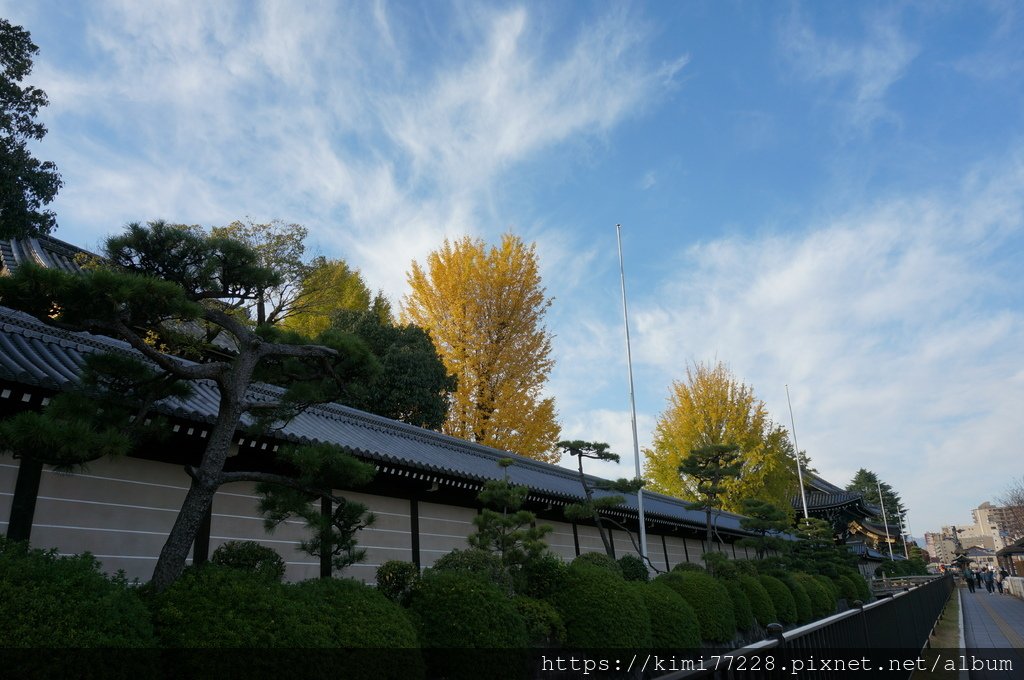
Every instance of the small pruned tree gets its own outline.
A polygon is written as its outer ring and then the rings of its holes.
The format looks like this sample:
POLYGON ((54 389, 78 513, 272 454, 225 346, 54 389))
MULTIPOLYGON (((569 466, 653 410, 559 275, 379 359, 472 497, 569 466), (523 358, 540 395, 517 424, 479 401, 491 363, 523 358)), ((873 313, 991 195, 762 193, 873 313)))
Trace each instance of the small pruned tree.
POLYGON ((757 559, 762 559, 771 551, 778 551, 784 542, 778 536, 788 530, 790 523, 789 513, 769 502, 758 499, 744 499, 741 503, 743 518, 739 521, 742 528, 755 534, 755 537, 740 540, 739 544, 755 548, 757 559))
POLYGON ((527 487, 513 484, 510 480, 508 470, 515 462, 509 458, 503 458, 498 463, 503 471, 503 479, 487 481, 478 498, 485 506, 473 520, 478 532, 468 537, 468 541, 472 547, 498 555, 508 575, 522 567, 527 561, 539 558, 548 548, 542 539, 553 530, 550 525, 537 525, 535 514, 522 508, 529 491, 527 487))
POLYGON ((358 487, 370 483, 375 473, 374 466, 351 457, 334 445, 318 444, 301 447, 288 447, 278 453, 278 460, 292 467, 292 473, 286 477, 266 475, 257 485, 260 512, 264 515, 265 528, 271 532, 292 517, 301 518, 311 533, 311 537, 300 542, 300 550, 321 560, 321 578, 330 578, 334 573, 365 559, 365 550, 357 548, 356 533, 374 523, 375 517, 364 504, 350 501, 334 490, 338 487, 358 487))
MULTIPOLYGON (((626 533, 638 554, 642 553, 637 541, 633 535, 624 525, 601 512, 619 506, 625 501, 623 494, 635 493, 643 487, 644 481, 639 479, 597 480, 596 490, 611 492, 613 495, 594 496, 595 491, 584 471, 583 458, 619 463, 620 455, 608 451, 609 445, 605 443, 576 440, 564 440, 557 443, 562 455, 569 455, 577 458, 579 479, 584 492, 585 501, 567 505, 564 511, 566 518, 572 521, 593 520, 608 557, 615 558, 610 525, 606 528, 606 524, 613 525, 626 533)), ((661 572, 646 556, 641 555, 651 569, 661 572)))
POLYGON ((689 483, 695 491, 698 500, 688 504, 688 508, 704 510, 706 519, 706 553, 711 551, 713 530, 712 523, 712 510, 720 507, 719 498, 725 488, 725 481, 739 476, 741 470, 739 445, 731 444, 715 444, 692 450, 678 466, 678 474, 689 479, 689 483))

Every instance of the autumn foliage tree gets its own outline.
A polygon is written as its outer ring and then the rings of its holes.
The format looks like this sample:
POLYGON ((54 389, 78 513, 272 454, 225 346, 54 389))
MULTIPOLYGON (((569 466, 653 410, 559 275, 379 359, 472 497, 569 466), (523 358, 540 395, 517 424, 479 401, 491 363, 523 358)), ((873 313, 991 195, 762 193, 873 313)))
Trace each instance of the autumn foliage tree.
POLYGON ((689 500, 698 500, 697 479, 679 473, 679 466, 691 451, 717 445, 737 445, 739 453, 740 475, 724 481, 720 496, 721 508, 740 513, 742 498, 757 498, 781 507, 788 507, 790 498, 797 490, 796 467, 793 449, 786 430, 772 422, 763 401, 757 399, 752 388, 738 381, 724 363, 719 362, 713 366, 703 363, 688 368, 686 380, 673 382, 668 409, 659 417, 652 448, 645 451, 645 477, 650 489, 689 500))
POLYGON ((543 396, 543 389, 553 365, 551 354, 551 336, 543 324, 544 314, 552 302, 541 285, 535 246, 527 246, 516 236, 506 234, 499 245, 488 249, 484 242, 466 237, 454 242, 445 241, 442 247, 428 256, 425 267, 414 261, 408 279, 412 291, 404 299, 403 318, 428 331, 449 372, 457 377, 458 385, 444 430, 454 436, 542 460, 556 462, 559 431, 553 398, 543 396))

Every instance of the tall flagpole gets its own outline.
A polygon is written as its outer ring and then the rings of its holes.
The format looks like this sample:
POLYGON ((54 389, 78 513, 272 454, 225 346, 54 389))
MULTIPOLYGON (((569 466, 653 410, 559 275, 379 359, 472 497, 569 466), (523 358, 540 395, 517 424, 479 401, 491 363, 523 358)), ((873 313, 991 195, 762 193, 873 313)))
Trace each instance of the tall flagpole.
POLYGON ((905 528, 902 517, 899 513, 897 516, 899 518, 901 531, 901 538, 903 543, 905 558, 909 560, 909 553, 907 543, 907 539, 908 533, 905 528))
MULTIPOLYGON (((636 474, 638 480, 642 478, 637 429, 633 374, 632 367, 629 329, 624 270, 621 240, 621 225, 616 224, 616 231, 620 264, 620 274, 625 332, 631 408, 631 418, 636 474)), ((643 491, 641 487, 637 492, 639 532, 640 540, 641 556, 646 560, 648 555, 644 508, 643 503, 643 491)))
POLYGON ((887 543, 890 560, 894 560, 890 536, 888 528, 884 499, 880 486, 880 482, 876 477, 876 483, 878 490, 883 517, 883 522, 885 527, 887 543))
POLYGON ((795 450, 799 484, 804 518, 805 520, 809 518, 805 491, 802 473, 802 467, 800 461, 800 450, 797 441, 795 426, 795 421, 789 393, 788 384, 785 387, 791 418, 792 431, 795 450))

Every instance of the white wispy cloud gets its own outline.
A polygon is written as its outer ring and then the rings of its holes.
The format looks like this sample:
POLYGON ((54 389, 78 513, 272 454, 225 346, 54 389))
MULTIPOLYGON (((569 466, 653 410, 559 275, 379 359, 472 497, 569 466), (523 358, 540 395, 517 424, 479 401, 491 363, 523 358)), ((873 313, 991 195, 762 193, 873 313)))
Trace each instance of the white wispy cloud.
POLYGON ((793 14, 783 26, 780 35, 783 50, 798 75, 806 80, 827 86, 833 94, 840 109, 845 111, 847 122, 860 131, 866 131, 880 119, 893 119, 896 115, 886 107, 885 98, 891 87, 904 76, 909 66, 919 52, 919 48, 900 31, 897 15, 894 11, 865 17, 865 35, 862 41, 856 42, 821 35, 797 13, 793 14))
POLYGON ((783 384, 791 385, 799 442, 829 480, 844 484, 860 466, 872 469, 900 490, 912 511, 953 522, 957 508, 974 507, 992 493, 994 477, 984 474, 956 477, 971 458, 992 471, 1014 466, 1022 453, 1007 444, 1024 440, 1024 422, 1012 412, 1024 397, 1024 371, 1019 360, 1024 344, 1024 315, 1012 305, 982 305, 980 301, 1024 296, 1017 255, 1024 239, 1024 156, 1018 155, 969 175, 958 194, 887 201, 790 234, 714 240, 694 245, 681 254, 677 277, 664 281, 654 298, 636 303, 634 358, 648 374, 669 377, 683 377, 687 361, 723 360, 767 402, 777 421, 789 425, 783 384))
POLYGON ((59 214, 76 215, 74 230, 98 235, 118 229, 120 219, 168 219, 208 225, 249 215, 257 219, 281 218, 306 224, 321 251, 350 258, 373 284, 397 300, 405 288, 404 271, 447 237, 467 234, 495 236, 508 227, 508 216, 494 215, 495 198, 508 171, 567 141, 598 137, 657 99, 686 61, 655 62, 644 56, 647 28, 620 10, 578 28, 568 40, 545 30, 529 7, 464 9, 436 35, 416 29, 431 11, 380 2, 339 7, 332 3, 313 3, 298 11, 290 2, 144 3, 111 0, 88 7, 84 41, 93 58, 89 67, 39 63, 40 84, 52 97, 50 145, 67 183, 56 204, 59 214), (433 40, 430 59, 422 59, 422 40, 433 40))

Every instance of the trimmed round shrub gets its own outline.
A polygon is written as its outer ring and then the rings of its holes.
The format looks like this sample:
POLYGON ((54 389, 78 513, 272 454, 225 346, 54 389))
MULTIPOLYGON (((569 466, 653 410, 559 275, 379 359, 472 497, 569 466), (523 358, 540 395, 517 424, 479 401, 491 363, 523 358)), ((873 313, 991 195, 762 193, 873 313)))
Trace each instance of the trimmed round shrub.
POLYGON ((260 544, 254 541, 229 541, 216 548, 210 559, 211 564, 227 567, 246 570, 254 574, 278 581, 283 579, 286 569, 286 564, 283 558, 271 548, 260 544))
POLYGON ((835 613, 835 603, 830 590, 823 586, 818 580, 811 576, 806 574, 794 574, 794 578, 805 590, 810 600, 812 619, 818 619, 823 618, 835 613))
POLYGON ((866 603, 872 600, 872 595, 870 587, 864 577, 856 569, 850 568, 840 569, 840 573, 848 576, 855 586, 857 593, 859 599, 866 603))
POLYGON ((780 580, 772 576, 762 575, 758 579, 769 595, 780 623, 785 624, 797 623, 797 614, 796 603, 791 590, 780 580))
POLYGON ((737 629, 741 631, 748 631, 752 629, 754 625, 754 617, 751 604, 743 588, 737 580, 727 579, 718 579, 727 589, 733 607, 733 611, 737 629))
POLYGON ((378 591, 390 600, 404 606, 407 602, 412 590, 420 576, 419 568, 412 562, 397 560, 389 560, 380 565, 376 571, 376 586, 378 591))
POLYGON ((583 562, 573 564, 566 572, 563 588, 551 596, 551 602, 559 612, 566 627, 568 646, 578 648, 644 648, 650 645, 650 620, 643 599, 619 576, 604 568, 583 562))
POLYGON ((796 580, 789 574, 777 576, 789 589, 793 595, 797 613, 797 623, 802 624, 808 623, 814 618, 813 615, 811 601, 806 589, 796 580))
POLYGON ((756 561, 752 560, 735 560, 731 562, 736 568, 741 575, 745 575, 755 577, 759 575, 756 561))
POLYGON ((690 562, 680 562, 670 569, 673 572, 705 572, 704 567, 698 564, 690 562))
MULTIPOLYGON (((374 588, 350 579, 313 579, 288 587, 289 595, 297 600, 308 617, 326 631, 326 646, 334 650, 329 658, 337 670, 338 664, 343 664, 345 678, 372 680, 376 678, 422 678, 425 670, 415 629, 405 611, 374 588), (374 650, 371 664, 367 663, 366 650, 374 650)), ((319 661, 316 655, 310 655, 313 662, 319 661)))
POLYGON ((561 558, 550 552, 545 552, 538 556, 527 560, 515 573, 513 577, 516 593, 538 599, 546 599, 561 588, 568 566, 561 558))
POLYGON ((622 569, 618 562, 604 553, 594 552, 590 552, 581 554, 572 561, 572 566, 581 565, 586 565, 600 568, 620 577, 624 577, 622 569))
POLYGON ((61 557, 54 551, 29 550, 25 545, 2 540, 0 547, 0 647, 34 648, 149 647, 154 643, 148 610, 123 577, 108 578, 100 570, 100 563, 90 554, 61 557))
POLYGON ((677 593, 665 584, 656 581, 652 583, 635 583, 630 586, 642 596, 649 615, 651 626, 651 641, 653 649, 698 649, 701 643, 700 629, 696 614, 691 606, 677 593))
POLYGON ((840 591, 838 585, 832 579, 825 575, 817 574, 812 577, 820 583, 830 595, 833 601, 833 606, 835 606, 840 595, 840 591))
POLYGON ((861 600, 856 583, 847 574, 840 574, 835 580, 836 585, 840 593, 840 597, 846 600, 848 606, 852 607, 854 600, 861 600))
POLYGON ((518 595, 512 598, 513 605, 524 621, 530 646, 535 647, 556 647, 564 645, 566 638, 566 629, 561 617, 553 606, 547 601, 524 596, 518 595))
POLYGON ((488 677, 517 678, 523 674, 523 651, 528 642, 527 629, 522 617, 502 589, 479 574, 458 571, 430 570, 421 578, 410 599, 409 611, 417 631, 430 676, 471 679, 480 677, 481 664, 486 664, 488 677), (454 653, 450 650, 459 648, 482 650, 471 655, 454 653))
POLYGON ((464 550, 454 550, 438 559, 431 568, 434 571, 443 571, 475 574, 497 585, 504 591, 508 592, 511 588, 511 578, 501 561, 500 557, 495 554, 479 549, 468 549, 464 550))
POLYGON ((632 554, 627 554, 616 560, 624 577, 628 581, 637 581, 646 582, 650 580, 650 573, 643 559, 636 555, 632 554))
POLYGON ((706 641, 722 643, 732 641, 736 634, 736 625, 732 601, 726 588, 723 584, 707 574, 690 571, 661 574, 655 581, 670 587, 692 606, 697 616, 702 639, 706 641))
POLYGON ((714 552, 703 555, 707 571, 717 578, 722 579, 734 579, 739 575, 739 571, 733 563, 727 558, 725 554, 714 552))
POLYGON ((764 628, 773 623, 777 623, 778 619, 772 599, 767 590, 756 577, 744 574, 736 580, 744 590, 750 602, 753 615, 758 624, 764 628))
POLYGON ((289 586, 242 570, 209 564, 202 567, 187 569, 177 581, 153 600, 153 621, 161 646, 172 648, 276 648, 325 647, 330 645, 330 632, 325 623, 315 619, 289 586))

